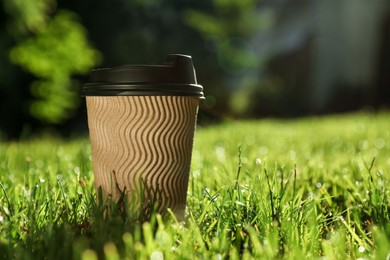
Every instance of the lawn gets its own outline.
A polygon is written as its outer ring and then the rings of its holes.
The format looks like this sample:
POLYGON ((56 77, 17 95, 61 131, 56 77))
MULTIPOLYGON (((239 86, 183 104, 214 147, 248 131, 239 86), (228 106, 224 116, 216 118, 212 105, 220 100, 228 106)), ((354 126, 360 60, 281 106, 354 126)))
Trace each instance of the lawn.
POLYGON ((193 153, 185 222, 179 223, 172 217, 164 220, 155 214, 150 223, 140 224, 134 221, 129 211, 118 210, 114 204, 108 205, 110 213, 105 215, 103 206, 96 203, 89 141, 87 137, 67 141, 52 137, 45 137, 18 142, 1 142, 0 147, 0 259, 11 259, 222 259, 226 258, 237 259, 304 259, 345 259, 385 259, 390 257, 390 112, 363 113, 294 120, 271 120, 226 122, 218 125, 197 128, 193 153))

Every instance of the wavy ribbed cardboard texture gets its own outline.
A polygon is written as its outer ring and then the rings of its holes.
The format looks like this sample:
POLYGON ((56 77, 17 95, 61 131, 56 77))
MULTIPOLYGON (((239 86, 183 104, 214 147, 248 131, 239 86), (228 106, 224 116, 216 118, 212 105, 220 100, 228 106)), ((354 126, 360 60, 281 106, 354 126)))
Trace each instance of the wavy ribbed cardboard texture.
POLYGON ((126 192, 131 199, 140 189, 140 180, 145 186, 142 214, 147 215, 150 204, 157 204, 158 212, 161 213, 170 207, 179 219, 183 218, 185 208, 193 142, 199 98, 184 96, 86 96, 88 116, 88 121, 92 151, 92 156, 95 180, 95 186, 97 190, 101 187, 104 199, 111 195, 114 200, 118 200, 122 192, 126 192))

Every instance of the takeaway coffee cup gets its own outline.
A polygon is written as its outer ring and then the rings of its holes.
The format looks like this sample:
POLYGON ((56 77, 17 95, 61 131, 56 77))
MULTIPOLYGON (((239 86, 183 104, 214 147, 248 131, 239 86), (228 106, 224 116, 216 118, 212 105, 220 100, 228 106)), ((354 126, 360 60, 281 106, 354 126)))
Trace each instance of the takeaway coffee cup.
POLYGON ((173 211, 178 219, 182 219, 184 215, 194 134, 199 100, 203 98, 203 87, 197 84, 196 75, 190 55, 168 55, 166 62, 161 65, 129 65, 92 70, 90 82, 84 85, 83 94, 86 98, 89 131, 92 150, 92 158, 96 192, 102 194, 103 199, 111 198, 117 202, 125 196, 131 201, 137 201, 141 219, 147 220, 152 209, 160 213, 164 213, 168 207, 173 211))

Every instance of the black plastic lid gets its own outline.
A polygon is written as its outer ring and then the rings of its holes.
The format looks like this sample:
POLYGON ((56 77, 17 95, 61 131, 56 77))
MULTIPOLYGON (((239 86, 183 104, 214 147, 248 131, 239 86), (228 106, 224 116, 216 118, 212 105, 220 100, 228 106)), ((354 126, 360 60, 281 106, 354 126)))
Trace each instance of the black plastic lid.
POLYGON ((197 84, 196 75, 191 56, 174 54, 170 54, 163 65, 126 65, 110 68, 95 69, 91 71, 91 78, 89 83, 84 84, 82 92, 83 96, 130 96, 134 95, 138 96, 159 95, 192 96, 202 99, 204 98, 202 86, 197 84))

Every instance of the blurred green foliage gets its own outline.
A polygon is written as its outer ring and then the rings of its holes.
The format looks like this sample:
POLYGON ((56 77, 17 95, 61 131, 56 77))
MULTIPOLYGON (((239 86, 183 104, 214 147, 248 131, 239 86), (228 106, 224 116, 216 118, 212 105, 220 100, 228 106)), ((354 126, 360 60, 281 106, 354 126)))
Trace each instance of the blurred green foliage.
POLYGON ((259 9, 259 0, 246 0, 242 1, 228 0, 213 0, 211 10, 187 10, 184 14, 184 22, 188 25, 199 32, 206 41, 211 41, 215 47, 217 56, 220 64, 224 69, 231 73, 238 73, 250 69, 255 68, 260 64, 261 58, 255 52, 250 41, 253 36, 257 35, 270 27, 272 23, 272 16, 268 9, 259 9))
POLYGON ((222 76, 219 81, 223 84, 218 91, 214 92, 211 97, 206 97, 206 102, 208 98, 217 99, 220 104, 223 99, 225 104, 218 107, 232 114, 240 116, 246 115, 257 100, 253 98, 254 90, 261 88, 262 82, 260 72, 267 57, 263 54, 259 54, 256 38, 265 33, 275 24, 273 11, 269 8, 260 5, 262 1, 254 0, 235 1, 233 0, 213 0, 211 8, 207 9, 189 10, 184 13, 184 20, 187 25, 200 33, 204 41, 209 43, 212 47, 212 54, 216 57, 219 67, 223 70, 218 73, 222 76))
POLYGON ((49 18, 49 12, 55 8, 56 2, 55 0, 35 0, 31 1, 27 0, 9 0, 7 1, 3 1, 4 9, 10 16, 11 23, 10 26, 14 35, 24 34, 29 31, 33 32, 35 31, 39 31, 42 26, 44 26, 49 18))
POLYGON ((54 124, 62 122, 70 117, 72 111, 76 109, 79 103, 78 92, 78 82, 71 77, 76 74, 84 74, 100 61, 100 54, 87 42, 87 34, 84 28, 80 23, 76 14, 65 10, 58 10, 53 14, 49 14, 55 5, 55 1, 49 0, 29 1, 13 0, 6 3, 5 8, 14 19, 10 26, 16 30, 13 36, 17 38, 17 44, 10 49, 10 61, 18 65, 36 77, 29 88, 34 99, 29 103, 29 111, 32 116, 43 122, 54 124), (29 3, 24 5, 25 1, 29 3))
POLYGON ((95 65, 99 58, 98 52, 91 48, 86 40, 86 34, 83 27, 77 22, 77 18, 75 14, 70 12, 61 11, 56 14, 39 32, 23 41, 11 50, 10 56, 13 63, 18 64, 40 79, 32 83, 31 89, 32 93, 37 99, 32 102, 30 109, 32 115, 44 121, 51 123, 58 123, 66 119, 69 115, 68 111, 74 109, 78 104, 77 92, 71 76, 77 73, 87 73, 90 68, 95 65))

